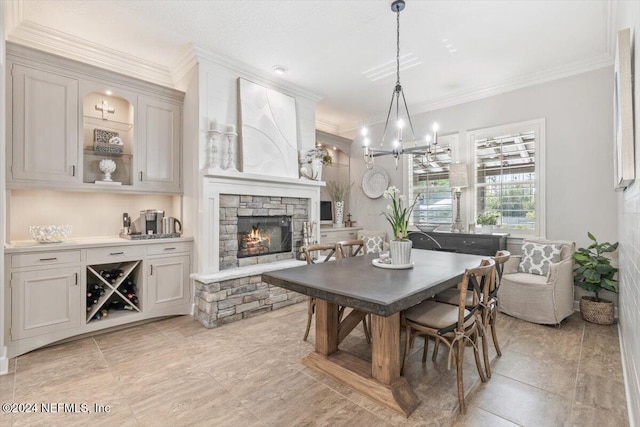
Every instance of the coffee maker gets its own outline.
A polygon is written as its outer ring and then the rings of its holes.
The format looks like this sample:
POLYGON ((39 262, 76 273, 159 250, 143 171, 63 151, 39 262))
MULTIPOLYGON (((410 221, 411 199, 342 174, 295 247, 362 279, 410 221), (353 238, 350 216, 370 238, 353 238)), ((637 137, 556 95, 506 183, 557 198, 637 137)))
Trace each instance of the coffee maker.
POLYGON ((164 215, 164 211, 161 210, 151 209, 140 211, 140 216, 133 224, 133 232, 136 234, 144 234, 148 235, 155 234, 162 234, 162 222, 164 215))

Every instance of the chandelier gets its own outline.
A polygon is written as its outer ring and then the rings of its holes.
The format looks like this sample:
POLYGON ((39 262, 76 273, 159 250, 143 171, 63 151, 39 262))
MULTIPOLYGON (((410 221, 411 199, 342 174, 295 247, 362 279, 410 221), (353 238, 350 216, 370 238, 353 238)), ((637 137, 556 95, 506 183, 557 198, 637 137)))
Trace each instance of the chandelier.
POLYGON ((421 155, 428 161, 435 159, 437 148, 437 137, 438 125, 434 123, 432 129, 432 134, 427 135, 425 139, 426 145, 418 145, 419 140, 416 138, 413 126, 400 80, 400 13, 405 7, 405 0, 394 0, 391 5, 391 10, 396 13, 397 33, 396 79, 386 120, 382 137, 379 148, 374 148, 370 147, 370 140, 368 136, 368 129, 364 126, 361 131, 363 139, 364 159, 367 168, 371 168, 374 163, 374 158, 384 156, 391 155, 395 158, 397 170, 399 156, 403 154, 421 155), (395 110, 395 120, 396 134, 390 148, 384 148, 385 139, 389 128, 391 116, 395 110), (411 139, 407 141, 404 140, 403 131, 405 127, 405 118, 408 123, 408 127, 411 139), (403 147, 404 142, 413 143, 412 147, 403 147), (404 108, 403 113, 400 107, 404 108))

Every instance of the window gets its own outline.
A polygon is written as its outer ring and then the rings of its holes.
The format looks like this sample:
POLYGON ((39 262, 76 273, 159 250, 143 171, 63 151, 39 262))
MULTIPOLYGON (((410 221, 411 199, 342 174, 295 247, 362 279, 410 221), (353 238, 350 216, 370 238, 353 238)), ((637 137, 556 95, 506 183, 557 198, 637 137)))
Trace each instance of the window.
POLYGON ((544 119, 471 132, 469 138, 472 152, 471 157, 474 161, 474 174, 475 178, 474 197, 475 219, 481 214, 494 214, 498 216, 497 223, 499 228, 514 235, 544 235, 543 178, 544 123, 544 119))
POLYGON ((452 161, 451 156, 451 149, 457 142, 458 134, 440 137, 436 147, 436 151, 432 158, 419 155, 412 155, 408 156, 408 196, 409 201, 413 201, 416 195, 420 194, 412 215, 411 223, 446 224, 450 225, 453 220, 451 189, 449 185, 449 167, 452 161))

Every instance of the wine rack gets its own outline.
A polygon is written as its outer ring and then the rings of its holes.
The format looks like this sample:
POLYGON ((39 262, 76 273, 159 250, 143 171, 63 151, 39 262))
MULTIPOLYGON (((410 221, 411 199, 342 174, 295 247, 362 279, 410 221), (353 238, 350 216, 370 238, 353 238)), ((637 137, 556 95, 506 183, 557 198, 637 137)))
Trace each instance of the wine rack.
POLYGON ((141 260, 97 265, 87 265, 87 312, 86 323, 99 321, 106 316, 112 318, 142 311, 141 296, 134 287, 140 289, 141 269, 141 260), (104 277, 115 271, 122 273, 116 278, 110 280, 104 277), (124 292, 125 286, 129 287, 128 292, 124 292))

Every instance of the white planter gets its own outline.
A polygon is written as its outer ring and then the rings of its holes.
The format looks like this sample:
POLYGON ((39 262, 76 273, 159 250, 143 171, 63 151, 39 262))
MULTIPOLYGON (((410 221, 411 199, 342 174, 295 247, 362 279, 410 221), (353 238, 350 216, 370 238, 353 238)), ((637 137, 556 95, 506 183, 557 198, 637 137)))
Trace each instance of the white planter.
POLYGON ((479 230, 475 231, 483 234, 493 234, 494 230, 494 226, 492 225, 482 225, 479 230))
POLYGON ((410 240, 390 240, 390 255, 392 260, 392 264, 399 265, 405 265, 411 263, 411 251, 413 242, 410 240))
POLYGON ((343 217, 344 213, 344 201, 338 201, 334 203, 334 222, 333 227, 336 228, 344 227, 343 217))
POLYGON ((311 163, 312 175, 312 179, 319 181, 323 180, 322 179, 322 172, 323 166, 322 159, 313 159, 311 163))

